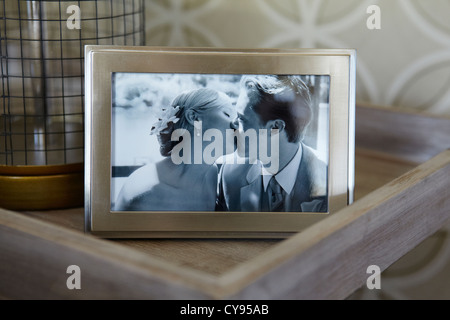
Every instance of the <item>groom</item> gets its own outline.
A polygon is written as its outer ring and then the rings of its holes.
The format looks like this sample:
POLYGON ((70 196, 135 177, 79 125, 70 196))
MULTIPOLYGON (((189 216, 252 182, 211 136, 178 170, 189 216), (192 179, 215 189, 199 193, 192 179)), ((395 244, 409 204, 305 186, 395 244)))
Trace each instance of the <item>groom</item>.
MULTIPOLYGON (((240 131, 254 130, 258 131, 262 129, 269 135, 278 133, 279 151, 278 165, 275 170, 259 161, 242 164, 224 164, 220 171, 217 206, 218 211, 256 212, 260 211, 273 212, 328 212, 327 189, 327 165, 318 159, 310 148, 302 143, 305 130, 311 120, 311 99, 308 87, 298 76, 264 76, 244 76, 241 81, 241 90, 236 107, 239 113, 240 131)), ((241 144, 238 148, 238 153, 242 154, 249 149, 241 144)))

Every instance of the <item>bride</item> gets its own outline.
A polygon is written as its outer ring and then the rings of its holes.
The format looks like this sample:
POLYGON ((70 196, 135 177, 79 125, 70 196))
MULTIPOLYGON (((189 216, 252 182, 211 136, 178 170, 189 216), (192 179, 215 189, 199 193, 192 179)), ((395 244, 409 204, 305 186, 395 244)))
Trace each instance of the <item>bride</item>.
MULTIPOLYGON (((217 165, 194 161, 195 152, 204 151, 205 145, 199 150, 194 148, 195 136, 203 136, 203 131, 210 129, 217 129, 225 138, 227 129, 236 129, 234 121, 237 114, 228 96, 224 93, 209 89, 197 89, 177 96, 165 112, 165 116, 152 128, 152 133, 157 135, 160 146, 160 153, 165 157, 162 161, 143 166, 130 175, 120 192, 114 209, 120 211, 214 211, 215 207, 218 173, 217 165), (173 132, 184 132, 183 139, 191 139, 190 143, 183 144, 193 148, 187 154, 192 158, 181 163, 173 161, 172 150, 184 140, 172 141, 173 132)), ((185 153, 182 158, 187 158, 185 153)))

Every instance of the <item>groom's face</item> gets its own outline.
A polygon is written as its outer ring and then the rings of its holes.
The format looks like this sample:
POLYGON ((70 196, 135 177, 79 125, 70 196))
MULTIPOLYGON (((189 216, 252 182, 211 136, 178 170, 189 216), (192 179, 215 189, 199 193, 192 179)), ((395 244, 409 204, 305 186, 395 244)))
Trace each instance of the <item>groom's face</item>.
POLYGON ((236 108, 238 113, 239 127, 240 130, 245 131, 252 129, 256 130, 258 133, 258 130, 264 128, 264 123, 263 123, 259 114, 254 111, 254 105, 257 99, 254 97, 254 93, 250 92, 246 87, 242 87, 236 104, 236 108))
POLYGON ((239 136, 237 148, 238 154, 242 157, 252 158, 251 161, 255 160, 253 156, 249 154, 249 151, 256 146, 259 150, 259 145, 258 141, 252 140, 251 137, 257 140, 260 129, 265 129, 265 125, 258 113, 254 111, 254 104, 258 99, 253 95, 256 94, 244 86, 240 89, 240 93, 236 104, 236 108, 238 113, 239 131, 239 136))

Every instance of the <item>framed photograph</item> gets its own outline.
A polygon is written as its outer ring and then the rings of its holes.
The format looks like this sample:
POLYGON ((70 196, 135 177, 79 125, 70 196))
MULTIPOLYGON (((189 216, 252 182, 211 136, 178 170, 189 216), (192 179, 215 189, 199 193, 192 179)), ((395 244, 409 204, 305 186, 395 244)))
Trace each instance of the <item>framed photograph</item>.
POLYGON ((282 238, 297 232, 352 203, 354 185, 355 51, 339 49, 313 50, 182 48, 146 47, 87 46, 85 56, 86 105, 85 196, 86 231, 102 237, 155 238, 282 238))

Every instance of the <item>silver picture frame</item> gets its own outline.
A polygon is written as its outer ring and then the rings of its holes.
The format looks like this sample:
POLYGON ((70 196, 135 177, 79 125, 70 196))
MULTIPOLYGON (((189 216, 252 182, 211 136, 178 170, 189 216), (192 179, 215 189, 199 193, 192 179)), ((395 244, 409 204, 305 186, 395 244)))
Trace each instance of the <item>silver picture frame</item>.
MULTIPOLYGON (((325 218, 353 202, 355 155, 355 102, 356 52, 352 49, 250 49, 130 47, 91 45, 85 49, 85 231, 94 235, 107 238, 285 238, 325 218), (217 166, 217 183, 207 187, 217 195, 215 209, 195 210, 187 204, 183 210, 183 201, 192 200, 191 192, 196 188, 207 190, 205 185, 197 184, 185 188, 186 197, 177 198, 178 190, 174 193, 168 189, 161 189, 155 199, 166 198, 179 205, 174 208, 147 200, 148 205, 143 207, 119 206, 118 196, 134 170, 145 164, 148 159, 140 159, 140 154, 133 155, 133 160, 126 158, 133 152, 126 149, 131 145, 136 151, 148 148, 147 140, 153 128, 150 119, 160 120, 155 112, 166 112, 167 107, 160 106, 156 101, 170 101, 193 81, 198 86, 209 88, 231 88, 232 107, 241 105, 237 91, 249 76, 279 79, 283 77, 307 79, 309 89, 313 83, 315 87, 314 92, 322 91, 323 107, 320 125, 310 130, 316 136, 321 136, 321 147, 313 150, 314 154, 320 153, 326 164, 324 177, 326 206, 318 211, 292 210, 280 212, 265 210, 248 210, 243 206, 233 210, 218 206, 221 193, 224 189, 227 160, 217 166), (137 138, 129 132, 143 124, 149 130, 137 138), (144 112, 150 114, 148 123, 143 117, 144 112)), ((148 154, 152 156, 160 152, 154 144, 148 154)), ((129 182, 133 189, 139 189, 140 182, 129 182)), ((143 173, 139 180, 152 180, 143 173)), ((280 135, 287 129, 282 121, 280 135)), ((201 204, 203 198, 199 196, 196 204, 201 204)), ((224 198, 232 199, 232 192, 224 198)), ((212 206, 198 206, 206 209, 212 206)), ((143 190, 139 195, 148 194, 143 190)))

